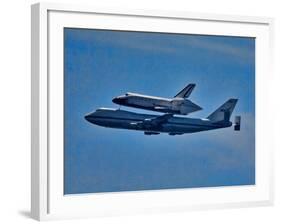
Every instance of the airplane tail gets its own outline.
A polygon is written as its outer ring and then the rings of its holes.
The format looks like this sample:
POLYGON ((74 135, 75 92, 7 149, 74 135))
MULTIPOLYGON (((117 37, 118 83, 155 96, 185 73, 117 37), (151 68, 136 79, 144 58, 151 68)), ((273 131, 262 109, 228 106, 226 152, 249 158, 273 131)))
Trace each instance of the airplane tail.
POLYGON ((192 83, 193 84, 189 84, 176 95, 175 94, 174 98, 188 98, 192 92, 196 85, 192 83))
POLYGON ((213 122, 229 122, 231 115, 235 107, 238 100, 239 99, 230 99, 227 101, 221 106, 208 116, 207 119, 208 119, 213 122))

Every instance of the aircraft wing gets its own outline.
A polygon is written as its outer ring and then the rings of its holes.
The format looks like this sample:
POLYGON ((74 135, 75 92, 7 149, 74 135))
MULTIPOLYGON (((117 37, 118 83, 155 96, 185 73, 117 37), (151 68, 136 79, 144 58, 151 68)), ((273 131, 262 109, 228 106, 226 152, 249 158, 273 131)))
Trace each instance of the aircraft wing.
POLYGON ((152 119, 150 119, 150 122, 155 125, 159 125, 165 123, 172 117, 173 117, 173 114, 165 114, 163 115, 162 115, 152 119))
POLYGON ((142 128, 145 127, 143 128, 147 128, 150 129, 148 128, 158 127, 158 126, 163 124, 167 122, 172 116, 173 118, 173 114, 165 114, 154 118, 144 119, 145 120, 138 122, 134 122, 130 124, 135 125, 142 128))

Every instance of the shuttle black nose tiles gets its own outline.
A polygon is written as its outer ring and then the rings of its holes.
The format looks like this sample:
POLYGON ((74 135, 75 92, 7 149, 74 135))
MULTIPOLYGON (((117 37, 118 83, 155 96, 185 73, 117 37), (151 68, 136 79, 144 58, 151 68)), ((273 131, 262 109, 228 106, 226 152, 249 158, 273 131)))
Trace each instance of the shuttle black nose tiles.
POLYGON ((116 104, 123 105, 126 103, 127 99, 127 97, 125 96, 118 96, 120 97, 116 97, 112 99, 112 102, 116 104))

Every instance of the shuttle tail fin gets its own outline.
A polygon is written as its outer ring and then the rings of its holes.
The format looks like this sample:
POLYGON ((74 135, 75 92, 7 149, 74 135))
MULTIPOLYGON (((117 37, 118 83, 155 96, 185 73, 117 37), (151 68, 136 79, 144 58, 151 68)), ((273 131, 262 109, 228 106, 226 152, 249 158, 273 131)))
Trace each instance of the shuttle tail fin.
POLYGON ((188 98, 192 92, 196 85, 197 84, 192 84, 194 83, 190 84, 189 84, 176 95, 175 94, 174 98, 188 98))
POLYGON ((231 115, 235 107, 238 100, 239 99, 230 99, 227 101, 221 106, 208 116, 207 119, 208 119, 213 122, 220 122, 222 121, 229 122, 231 115))

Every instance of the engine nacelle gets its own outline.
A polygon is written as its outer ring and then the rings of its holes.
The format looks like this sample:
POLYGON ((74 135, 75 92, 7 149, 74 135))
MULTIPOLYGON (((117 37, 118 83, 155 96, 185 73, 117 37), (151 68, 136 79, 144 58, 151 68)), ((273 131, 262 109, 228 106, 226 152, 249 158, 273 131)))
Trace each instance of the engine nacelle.
POLYGON ((145 131, 144 134, 147 135, 159 135, 161 133, 157 132, 145 131))

